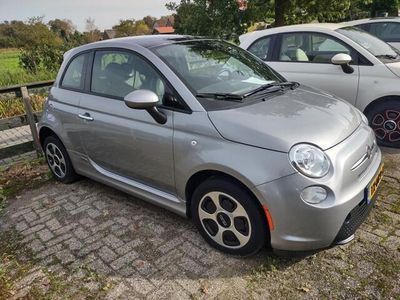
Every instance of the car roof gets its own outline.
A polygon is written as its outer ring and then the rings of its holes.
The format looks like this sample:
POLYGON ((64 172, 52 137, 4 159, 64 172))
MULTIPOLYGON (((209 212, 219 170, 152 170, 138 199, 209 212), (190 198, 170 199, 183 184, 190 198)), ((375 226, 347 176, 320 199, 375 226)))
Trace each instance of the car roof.
POLYGON ((382 22, 400 22, 400 17, 377 17, 373 18, 368 18, 350 21, 344 22, 340 24, 354 25, 365 24, 369 23, 382 22))
POLYGON ((241 42, 245 38, 250 36, 257 37, 261 37, 265 35, 269 35, 287 32, 296 31, 303 31, 301 30, 310 31, 320 31, 324 32, 329 31, 333 31, 340 28, 348 26, 347 24, 339 23, 310 23, 306 24, 303 24, 284 26, 255 31, 244 34, 240 36, 241 42))
POLYGON ((121 43, 132 44, 136 44, 143 47, 148 48, 156 47, 161 45, 170 44, 187 41, 205 39, 204 37, 198 37, 186 35, 167 35, 152 35, 136 36, 117 38, 100 41, 91 44, 93 45, 110 47, 112 47, 116 42, 121 43))

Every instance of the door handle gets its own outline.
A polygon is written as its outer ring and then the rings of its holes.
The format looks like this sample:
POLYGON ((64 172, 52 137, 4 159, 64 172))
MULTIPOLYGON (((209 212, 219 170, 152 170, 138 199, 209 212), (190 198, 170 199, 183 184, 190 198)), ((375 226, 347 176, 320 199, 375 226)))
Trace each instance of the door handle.
POLYGON ((93 121, 94 119, 95 118, 91 117, 89 113, 83 113, 85 114, 81 114, 77 115, 79 116, 79 118, 89 121, 93 121))

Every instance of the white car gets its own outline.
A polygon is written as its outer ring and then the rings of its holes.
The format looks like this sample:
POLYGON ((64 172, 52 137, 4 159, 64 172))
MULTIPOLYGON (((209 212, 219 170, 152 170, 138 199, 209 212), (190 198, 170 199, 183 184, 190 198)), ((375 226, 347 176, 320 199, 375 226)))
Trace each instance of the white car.
POLYGON ((355 106, 367 116, 370 125, 374 130, 380 145, 395 147, 400 147, 400 52, 381 40, 358 28, 342 24, 322 24, 318 23, 288 26, 252 32, 240 36, 241 47, 249 51, 261 59, 289 80, 315 87, 340 97, 346 100, 355 106))
POLYGON ((384 17, 380 18, 374 18, 357 20, 344 23, 348 25, 355 26, 364 30, 386 42, 400 50, 400 17, 384 17))

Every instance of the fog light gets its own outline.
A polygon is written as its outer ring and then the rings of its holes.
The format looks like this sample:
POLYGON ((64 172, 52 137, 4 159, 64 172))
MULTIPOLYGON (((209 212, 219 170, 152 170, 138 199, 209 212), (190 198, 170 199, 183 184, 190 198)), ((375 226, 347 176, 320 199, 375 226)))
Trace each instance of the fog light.
POLYGON ((313 204, 317 204, 323 201, 327 198, 327 192, 325 188, 318 186, 311 186, 306 188, 301 192, 300 196, 302 200, 308 203, 313 204))

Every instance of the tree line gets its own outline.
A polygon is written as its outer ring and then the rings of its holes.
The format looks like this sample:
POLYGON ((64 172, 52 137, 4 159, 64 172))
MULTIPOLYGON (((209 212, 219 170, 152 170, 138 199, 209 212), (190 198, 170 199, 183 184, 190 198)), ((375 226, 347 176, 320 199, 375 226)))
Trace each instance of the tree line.
MULTIPOLYGON (((255 24, 260 22, 278 26, 316 21, 323 22, 337 22, 365 17, 373 17, 385 11, 390 15, 398 15, 399 0, 180 0, 180 2, 170 2, 166 6, 174 15, 176 33, 205 36, 236 40, 240 34, 255 28, 255 24)), ((23 68, 31 73, 36 73, 43 70, 53 72, 57 71, 62 61, 64 52, 74 47, 102 39, 103 33, 99 31, 93 19, 87 18, 84 32, 79 32, 71 21, 67 19, 55 19, 45 23, 42 17, 33 17, 26 21, 5 21, 0 24, 0 48, 12 47, 21 49, 20 64, 23 68)), ((140 20, 129 19, 121 20, 113 27, 117 37, 150 34, 157 19, 151 16, 147 16, 140 20)))
MULTIPOLYGON (((0 48, 16 48, 20 49, 20 64, 24 69, 30 73, 37 73, 41 71, 56 72, 61 64, 63 57, 63 53, 72 48, 88 43, 97 41, 103 39, 103 34, 97 27, 94 19, 90 18, 86 20, 84 32, 79 32, 71 20, 65 19, 55 19, 45 23, 43 17, 33 17, 25 21, 16 20, 0 22, 0 48)), ((137 21, 133 19, 121 20, 111 29, 115 30, 116 37, 150 34, 154 24, 157 20, 155 17, 147 16, 142 19, 137 21)))
POLYGON ((375 17, 385 12, 392 16, 398 16, 399 0, 246 0, 182 0, 179 2, 171 2, 167 4, 167 8, 175 13, 175 28, 177 33, 184 34, 208 36, 235 40, 241 34, 247 31, 257 23, 271 24, 273 26, 279 26, 303 23, 307 23, 316 21, 321 22, 340 22, 348 20, 370 17, 375 17))

